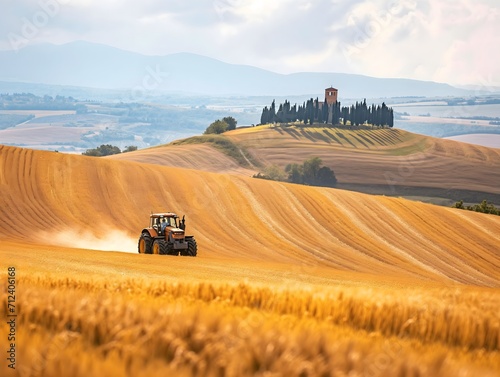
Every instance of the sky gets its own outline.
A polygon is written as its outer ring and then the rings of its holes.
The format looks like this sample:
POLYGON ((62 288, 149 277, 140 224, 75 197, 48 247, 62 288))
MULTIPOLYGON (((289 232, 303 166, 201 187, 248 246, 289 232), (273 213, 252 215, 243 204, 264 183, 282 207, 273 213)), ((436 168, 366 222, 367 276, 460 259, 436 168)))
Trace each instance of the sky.
POLYGON ((230 63, 251 65, 280 73, 306 72, 337 72, 361 74, 378 77, 401 77, 449 83, 455 85, 473 85, 477 88, 492 86, 500 87, 500 0, 284 0, 16 0, 0 0, 2 11, 0 15, 0 50, 19 49, 29 44, 46 43, 62 44, 77 40, 100 43, 148 55, 163 55, 180 52, 197 53, 230 63))

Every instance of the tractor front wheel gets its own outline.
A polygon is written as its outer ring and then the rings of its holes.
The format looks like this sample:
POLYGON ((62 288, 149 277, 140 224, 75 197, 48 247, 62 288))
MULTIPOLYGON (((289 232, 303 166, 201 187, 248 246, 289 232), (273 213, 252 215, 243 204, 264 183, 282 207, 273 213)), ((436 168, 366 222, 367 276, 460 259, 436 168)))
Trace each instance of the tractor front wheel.
POLYGON ((166 255, 167 253, 167 244, 165 240, 160 239, 156 239, 153 243, 152 252, 153 254, 166 255))
POLYGON ((173 244, 169 242, 170 243, 166 243, 166 254, 174 256, 178 256, 179 252, 178 251, 174 249, 174 245, 173 244))
POLYGON ((197 244, 195 239, 193 238, 191 238, 187 240, 188 246, 188 248, 180 253, 184 256, 188 256, 195 257, 197 254, 197 244))

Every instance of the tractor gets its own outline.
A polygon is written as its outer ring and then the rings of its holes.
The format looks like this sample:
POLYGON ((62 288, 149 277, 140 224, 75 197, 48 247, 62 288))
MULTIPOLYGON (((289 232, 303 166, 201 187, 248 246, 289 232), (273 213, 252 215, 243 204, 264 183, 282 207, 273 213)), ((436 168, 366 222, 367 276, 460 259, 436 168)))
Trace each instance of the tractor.
POLYGON ((181 219, 174 213, 167 212, 163 213, 151 213, 149 227, 142 230, 138 243, 138 252, 142 254, 177 255, 195 257, 197 254, 197 245, 194 236, 185 236, 185 220, 184 215, 181 219))

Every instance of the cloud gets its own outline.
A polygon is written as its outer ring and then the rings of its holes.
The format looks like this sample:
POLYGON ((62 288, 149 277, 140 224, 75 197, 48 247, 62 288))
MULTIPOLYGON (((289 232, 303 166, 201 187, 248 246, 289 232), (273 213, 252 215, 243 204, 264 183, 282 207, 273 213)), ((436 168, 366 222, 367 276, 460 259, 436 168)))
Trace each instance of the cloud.
POLYGON ((344 41, 350 48, 348 56, 352 63, 367 75, 407 77, 460 84, 478 82, 479 77, 487 78, 490 84, 499 83, 499 70, 492 64, 500 58, 499 53, 490 48, 500 43, 498 26, 494 20, 499 16, 498 10, 492 8, 485 3, 474 3, 463 0, 455 2, 417 2, 407 1, 399 2, 397 8, 377 12, 371 7, 360 4, 347 18, 348 22, 344 30, 344 41))
POLYGON ((37 30, 25 42, 35 43, 43 42, 62 43, 78 40, 97 42, 146 54, 161 55, 185 51, 206 55, 228 62, 253 65, 283 73, 303 71, 325 71, 358 73, 382 77, 405 77, 454 83, 472 84, 481 81, 500 86, 499 67, 494 63, 500 61, 500 54, 495 47, 500 45, 500 33, 497 21, 500 15, 496 0, 446 0, 438 2, 427 0, 276 0, 272 2, 265 0, 195 0, 188 2, 181 0, 118 1, 76 0, 6 0, 8 11, 0 14, 0 49, 12 49, 12 41, 8 38, 14 34, 22 37, 27 22, 34 24, 37 30), (43 20, 43 12, 48 14, 47 20, 43 20))

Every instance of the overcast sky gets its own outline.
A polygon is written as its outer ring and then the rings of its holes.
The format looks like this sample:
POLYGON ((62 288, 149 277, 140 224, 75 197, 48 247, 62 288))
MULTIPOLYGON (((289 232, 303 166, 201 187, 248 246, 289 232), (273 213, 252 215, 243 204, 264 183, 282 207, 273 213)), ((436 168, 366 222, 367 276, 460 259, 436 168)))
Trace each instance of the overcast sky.
POLYGON ((317 0, 41 0, 0 0, 0 49, 16 49, 28 44, 47 42, 58 44, 79 40, 101 43, 149 55, 163 55, 178 52, 192 52, 212 57, 226 62, 252 65, 282 73, 314 71, 356 73, 379 77, 402 77, 458 84, 472 84, 482 86, 500 86, 500 0, 317 0))

